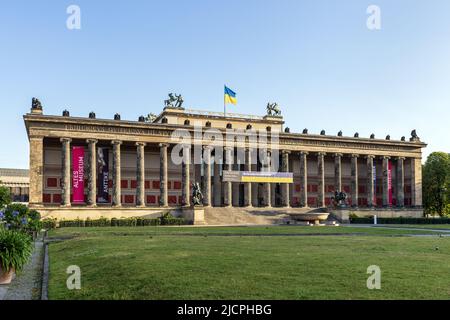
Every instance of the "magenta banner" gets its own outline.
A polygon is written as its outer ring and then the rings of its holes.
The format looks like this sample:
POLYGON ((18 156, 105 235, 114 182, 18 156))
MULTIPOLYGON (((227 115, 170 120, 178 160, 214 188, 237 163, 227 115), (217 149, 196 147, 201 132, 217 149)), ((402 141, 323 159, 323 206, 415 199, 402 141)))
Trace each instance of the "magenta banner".
POLYGON ((80 147, 74 146, 72 149, 72 166, 73 174, 72 179, 73 201, 75 203, 84 203, 84 159, 85 151, 84 147, 80 147))
POLYGON ((392 163, 389 159, 388 162, 388 203, 390 207, 392 204, 393 197, 392 186, 392 163))

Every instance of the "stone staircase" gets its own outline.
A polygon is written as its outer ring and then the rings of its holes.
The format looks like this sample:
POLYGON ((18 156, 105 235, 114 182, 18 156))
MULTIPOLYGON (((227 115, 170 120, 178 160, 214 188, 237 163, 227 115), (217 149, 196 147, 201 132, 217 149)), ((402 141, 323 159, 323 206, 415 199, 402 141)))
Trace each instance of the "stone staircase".
POLYGON ((301 213, 322 212, 326 212, 326 209, 318 208, 317 209, 313 208, 263 208, 265 207, 257 208, 233 207, 229 208, 221 207, 212 207, 208 208, 205 208, 205 221, 207 225, 265 225, 288 224, 293 224, 294 222, 287 213, 301 213))

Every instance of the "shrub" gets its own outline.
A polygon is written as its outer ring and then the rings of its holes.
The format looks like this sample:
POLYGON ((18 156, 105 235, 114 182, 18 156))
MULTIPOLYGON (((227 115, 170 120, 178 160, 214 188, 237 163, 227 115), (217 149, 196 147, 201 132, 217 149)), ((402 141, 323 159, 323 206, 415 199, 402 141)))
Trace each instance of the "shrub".
POLYGON ((13 230, 0 230, 0 264, 3 270, 7 272, 13 269, 20 271, 30 258, 32 254, 33 249, 33 245, 32 238, 27 234, 19 231, 13 230))
POLYGON ((11 198, 10 193, 8 188, 3 186, 0 186, 0 209, 3 209, 11 202, 11 198))
POLYGON ((56 218, 54 219, 50 218, 46 218, 41 221, 42 225, 43 228, 47 230, 54 229, 55 229, 57 224, 57 220, 56 218))
MULTIPOLYGON (((182 225, 186 224, 186 220, 183 218, 176 218, 169 214, 165 214, 158 218, 144 218, 140 217, 120 218, 112 218, 110 219, 102 217, 98 219, 92 219, 88 218, 85 220, 76 219, 74 220, 63 220, 59 221, 59 227, 111 227, 109 226, 117 227, 124 226, 128 227, 145 226, 173 225, 182 225)), ((49 226, 49 228, 54 228, 56 225, 56 220, 47 219, 43 222, 49 226)))
POLYGON ((20 230, 28 232, 39 231, 42 227, 40 219, 41 218, 39 212, 35 210, 30 210, 26 205, 13 203, 7 206, 4 210, 0 212, 0 220, 3 220, 5 224, 8 229, 16 230, 20 230))
POLYGON ((178 218, 174 217, 168 212, 167 212, 160 217, 160 224, 163 225, 182 225, 186 223, 184 219, 185 218, 178 218))

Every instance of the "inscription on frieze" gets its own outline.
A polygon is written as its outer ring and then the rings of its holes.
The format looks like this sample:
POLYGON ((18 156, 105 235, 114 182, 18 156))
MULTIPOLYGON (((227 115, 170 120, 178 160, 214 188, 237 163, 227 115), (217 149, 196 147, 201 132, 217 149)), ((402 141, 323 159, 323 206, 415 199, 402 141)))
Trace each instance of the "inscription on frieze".
POLYGON ((151 135, 168 136, 172 135, 170 130, 163 130, 147 128, 118 127, 106 126, 85 125, 81 124, 66 124, 64 128, 65 130, 74 131, 81 131, 105 133, 113 133, 132 134, 151 135))

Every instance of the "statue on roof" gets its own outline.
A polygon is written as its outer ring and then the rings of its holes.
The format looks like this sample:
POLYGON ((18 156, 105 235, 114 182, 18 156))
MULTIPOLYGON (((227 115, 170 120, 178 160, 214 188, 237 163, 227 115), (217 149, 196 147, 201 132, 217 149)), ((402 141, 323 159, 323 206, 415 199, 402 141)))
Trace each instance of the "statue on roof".
POLYGON ((170 98, 164 101, 165 105, 165 107, 173 108, 182 109, 182 105, 184 101, 181 95, 181 94, 176 95, 178 94, 169 93, 168 95, 169 97, 170 98))
POLYGON ((156 120, 157 116, 153 113, 149 113, 145 118, 145 122, 149 122, 152 123, 156 120))
POLYGON ((420 139, 417 134, 415 128, 413 131, 412 129, 410 141, 420 141, 420 139))
POLYGON ((269 116, 281 116, 281 110, 278 105, 277 103, 270 103, 269 101, 266 108, 268 117, 269 116))
POLYGON ((32 109, 37 109, 42 110, 42 105, 40 101, 36 98, 33 97, 32 100, 32 109))

